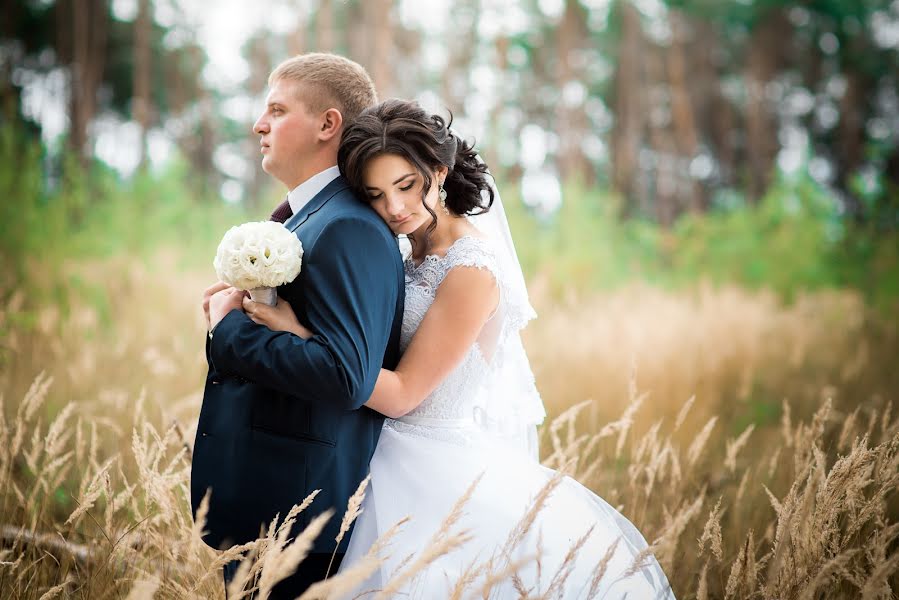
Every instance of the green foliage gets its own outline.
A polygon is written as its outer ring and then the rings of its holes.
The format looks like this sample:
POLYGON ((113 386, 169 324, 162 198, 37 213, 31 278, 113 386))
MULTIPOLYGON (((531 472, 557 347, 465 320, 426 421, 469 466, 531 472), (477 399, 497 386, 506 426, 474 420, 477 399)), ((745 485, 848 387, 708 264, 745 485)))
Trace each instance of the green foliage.
MULTIPOLYGON (((522 204, 515 186, 501 184, 521 261, 529 277, 536 277, 558 295, 615 287, 637 280, 672 287, 688 286, 700 280, 773 289, 788 301, 801 291, 850 286, 864 291, 872 303, 886 308, 895 307, 899 294, 899 235, 894 229, 880 230, 871 225, 849 223, 837 212, 838 203, 808 177, 780 178, 756 206, 739 198, 701 215, 685 215, 669 231, 645 220, 618 221, 621 198, 613 193, 572 184, 565 186, 562 207, 549 218, 539 219, 522 204)), ((0 205, 0 258, 5 266, 0 279, 0 301, 7 301, 15 290, 25 288, 30 297, 67 306, 67 293, 92 298, 101 315, 107 302, 65 270, 68 261, 127 255, 143 261, 164 251, 186 268, 208 267, 219 237, 229 226, 255 217, 216 198, 198 196, 188 184, 195 178, 183 162, 175 162, 163 173, 144 172, 125 181, 108 168, 96 163, 85 172, 75 158, 66 158, 48 175, 49 162, 39 144, 10 128, 0 131, 0 158, 7 167, 0 171, 0 191, 6 200, 0 205)))
POLYGON ((835 202, 822 193, 811 180, 804 178, 795 182, 781 181, 774 185, 756 207, 702 216, 688 215, 679 220, 675 228, 676 250, 672 256, 674 269, 689 278, 704 274, 715 281, 735 280, 752 288, 770 286, 789 299, 798 290, 839 285, 839 275, 833 270, 829 255, 837 242, 835 202))
POLYGON ((618 197, 606 192, 566 185, 562 207, 550 220, 540 221, 517 200, 516 191, 511 188, 507 208, 521 262, 528 275, 546 280, 556 294, 573 289, 610 289, 629 281, 640 280, 672 287, 685 287, 701 280, 742 285, 751 289, 772 288, 787 302, 803 291, 850 286, 862 290, 872 303, 888 310, 899 302, 899 236, 895 231, 875 232, 845 223, 838 211, 838 204, 808 176, 778 180, 756 206, 738 200, 729 208, 681 217, 669 231, 643 220, 617 221, 618 197))
POLYGON ((40 226, 39 212, 46 201, 41 183, 40 166, 42 151, 39 143, 27 141, 15 128, 0 128, 0 158, 5 166, 0 171, 0 194, 4 200, 0 204, 0 254, 4 267, 0 272, 0 289, 7 289, 22 279, 24 268, 20 259, 36 250, 33 231, 40 226))
POLYGON ((658 250, 661 246, 661 230, 655 225, 645 222, 620 223, 616 217, 618 200, 612 193, 598 190, 586 190, 576 185, 569 185, 565 188, 563 204, 551 218, 542 221, 534 217, 516 197, 517 190, 511 188, 506 208, 521 263, 527 275, 532 277, 538 274, 547 278, 554 291, 594 287, 607 288, 638 279, 652 279, 658 268, 658 250))
MULTIPOLYGON (((92 297, 95 293, 66 272, 66 264, 71 260, 100 259, 121 255, 145 259, 164 249, 172 249, 185 268, 210 264, 218 240, 229 226, 250 219, 241 208, 225 204, 218 198, 197 196, 189 185, 191 174, 183 162, 175 162, 163 173, 139 173, 127 181, 99 162, 84 170, 73 155, 62 156, 57 169, 46 169, 50 162, 37 142, 30 141, 14 128, 4 128, 0 133, 0 185, 4 200, 0 207, 0 258, 5 266, 0 279, 0 301, 6 301, 18 288, 27 291, 31 302, 47 301, 66 305, 66 293, 73 293, 92 297)), ((102 310, 103 300, 97 297, 95 305, 102 310)))

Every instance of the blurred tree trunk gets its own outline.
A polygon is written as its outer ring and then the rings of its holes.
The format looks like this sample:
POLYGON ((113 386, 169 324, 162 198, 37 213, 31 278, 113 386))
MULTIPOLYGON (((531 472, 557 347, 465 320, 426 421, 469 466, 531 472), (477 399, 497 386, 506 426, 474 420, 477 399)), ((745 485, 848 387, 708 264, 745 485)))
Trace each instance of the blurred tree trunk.
POLYGON ((899 147, 894 147, 885 160, 883 175, 885 179, 884 190, 877 208, 876 221, 872 224, 883 233, 899 231, 899 147))
POLYGON ((347 4, 346 23, 346 40, 350 58, 362 65, 370 75, 381 100, 396 95, 397 84, 393 76, 393 67, 396 62, 397 38, 398 29, 393 20, 392 9, 393 2, 389 0, 362 0, 347 4))
POLYGON ((349 54, 349 58, 365 66, 369 46, 368 39, 370 26, 366 23, 367 13, 365 0, 359 0, 354 2, 349 3, 347 7, 347 43, 349 54))
MULTIPOLYGON (((480 16, 480 0, 466 0, 455 3, 454 11, 457 21, 458 29, 451 33, 448 40, 449 50, 447 66, 441 79, 441 97, 451 111, 457 113, 464 109, 465 101, 470 91, 470 75, 471 67, 478 44, 477 24, 480 16)), ((499 73, 504 73, 504 67, 497 67, 499 73)), ((497 56, 500 61, 505 58, 497 56)))
POLYGON ((808 90, 813 91, 817 89, 823 81, 827 81, 824 75, 824 57, 822 52, 818 43, 818 30, 814 34, 807 44, 803 45, 802 50, 798 57, 798 67, 802 75, 803 83, 808 90))
POLYGON ((678 181, 681 176, 681 169, 677 168, 678 155, 675 137, 672 131, 672 115, 666 108, 670 108, 670 102, 664 103, 670 91, 666 85, 666 61, 671 49, 652 43, 646 43, 644 52, 646 59, 646 79, 660 94, 653 99, 660 104, 653 109, 648 123, 649 133, 649 142, 653 150, 654 162, 654 193, 652 197, 651 213, 657 222, 666 227, 671 225, 678 213, 678 181))
POLYGON ((286 39, 289 56, 295 56, 304 53, 306 49, 306 38, 307 24, 303 16, 298 17, 296 26, 292 33, 289 33, 286 39))
POLYGON ((97 107, 97 96, 102 80, 105 62, 109 7, 107 0, 60 0, 57 8, 58 54, 70 68, 70 94, 69 117, 70 123, 69 144, 81 159, 82 164, 86 165, 91 155, 91 150, 88 146, 88 128, 94 118, 97 107))
POLYGON ((768 84, 774 79, 782 65, 786 47, 790 44, 792 29, 783 9, 771 9, 754 25, 748 44, 744 75, 747 99, 745 119, 747 166, 747 188, 749 200, 754 201, 763 195, 771 181, 778 147, 777 130, 777 119, 767 95, 768 84))
MULTIPOLYGON (((246 148, 246 155, 250 157, 252 166, 248 180, 246 184, 245 205, 252 213, 264 214, 273 202, 273 198, 265 198, 264 193, 268 176, 262 169, 258 137, 250 130, 252 123, 248 128, 247 135, 243 143, 246 148)), ((250 77, 247 83, 248 90, 252 98, 263 98, 267 88, 268 76, 274 66, 268 47, 268 37, 262 34, 254 37, 249 44, 250 77)), ((303 32, 305 31, 304 23, 300 21, 295 32, 289 36, 289 43, 293 44, 290 51, 292 56, 302 53, 303 32)), ((264 108, 260 104, 259 111, 264 108)))
MULTIPOLYGON (((173 54, 172 59, 163 63, 164 80, 167 92, 168 114, 175 117, 182 115, 188 104, 193 90, 192 81, 188 81, 189 76, 185 74, 185 70, 192 73, 193 57, 194 53, 188 46, 173 54)), ((196 73, 197 79, 200 73, 196 73)))
POLYGON ((335 50, 335 38, 334 13, 333 4, 332 0, 321 0, 319 6, 317 18, 317 46, 316 51, 323 52, 329 52, 335 50))
POLYGON ((629 1, 624 1, 619 4, 621 11, 621 33, 616 72, 614 78, 614 107, 615 121, 612 133, 612 179, 614 187, 624 196, 623 216, 630 217, 637 213, 636 194, 638 156, 647 115, 646 99, 642 89, 641 78, 643 70, 642 58, 646 48, 641 27, 640 16, 636 8, 629 1))
POLYGON ((193 171, 191 178, 201 198, 207 198, 219 194, 215 183, 220 181, 220 176, 214 167, 213 154, 217 144, 214 114, 215 108, 211 94, 206 88, 200 88, 199 96, 197 100, 198 114, 198 120, 195 128, 190 137, 188 157, 193 171))
POLYGON ((396 97, 412 98, 418 95, 422 89, 422 82, 426 81, 428 73, 422 60, 423 38, 425 34, 421 29, 410 27, 405 27, 398 18, 391 21, 391 44, 390 55, 392 63, 392 72, 394 76, 391 80, 393 93, 396 97), (400 77, 395 76, 401 73, 400 77))
POLYGON ((589 132, 587 126, 588 120, 585 112, 586 90, 583 81, 583 61, 578 59, 587 38, 586 24, 587 16, 579 0, 565 0, 565 7, 561 21, 556 31, 557 69, 556 85, 562 96, 556 107, 555 114, 556 130, 559 137, 559 169, 563 180, 575 179, 583 183, 589 183, 592 179, 592 170, 583 152, 582 141, 589 132), (570 86, 582 86, 584 93, 579 99, 567 92, 570 86))
POLYGON ((198 202, 207 200, 212 189, 219 176, 214 167, 212 157, 216 142, 215 135, 217 129, 214 124, 215 107, 211 95, 202 83, 201 74, 205 61, 205 52, 199 45, 187 45, 179 49, 172 62, 167 62, 163 66, 170 92, 169 96, 170 104, 168 114, 179 117, 182 124, 175 133, 175 141, 182 155, 190 166, 189 185, 197 192, 195 197, 198 202))
POLYGON ((508 78, 508 37, 500 32, 495 41, 494 48, 496 59, 497 76, 500 83, 497 87, 497 92, 495 100, 489 110, 487 124, 488 138, 493 142, 483 148, 483 157, 491 172, 496 178, 504 178, 503 166, 499 158, 499 137, 504 134, 500 127, 500 116, 504 103, 503 93, 506 88, 505 82, 508 78))
POLYGON ((844 76, 846 80, 846 89, 840 101, 839 141, 837 145, 841 166, 841 172, 849 173, 860 165, 862 160, 863 144, 864 116, 862 108, 863 102, 864 86, 861 76, 855 72, 846 72, 844 76))
POLYGON ((147 162, 147 138, 152 112, 151 87, 151 45, 152 23, 151 0, 138 0, 138 13, 134 23, 134 32, 133 36, 134 48, 133 92, 132 105, 132 116, 139 125, 141 130, 139 153, 139 167, 141 171, 145 170, 147 162))
POLYGON ((393 32, 392 12, 393 0, 365 0, 365 6, 371 11, 370 18, 366 20, 373 28, 371 38, 371 46, 368 61, 372 78, 380 98, 386 98, 392 96, 394 91, 392 49, 394 45, 393 32))
MULTIPOLYGON (((0 64, 0 123, 15 123, 19 121, 20 96, 20 89, 12 83, 13 63, 9 60, 2 60, 0 64)), ((23 11, 18 2, 10 0, 3 0, 2 9, 4 16, 0 29, 3 39, 13 39, 17 34, 16 29, 20 19, 20 15, 23 11)))
POLYGON ((838 137, 835 146, 837 178, 837 184, 845 192, 843 196, 848 214, 859 221, 864 219, 864 209, 860 200, 851 190, 851 179, 864 161, 866 108, 867 97, 871 92, 870 83, 863 74, 853 70, 845 69, 846 88, 839 104, 839 112, 838 137))
MULTIPOLYGON (((689 86, 692 91, 693 104, 696 108, 695 115, 699 124, 698 129, 706 134, 703 137, 710 146, 710 151, 718 167, 717 180, 719 184, 730 185, 733 181, 735 166, 735 121, 733 108, 722 92, 723 68, 718 56, 723 52, 721 37, 710 23, 693 18, 691 22, 695 32, 689 52, 693 57, 690 79, 696 79, 696 83, 689 86)), ((708 194, 703 195, 704 209, 708 207, 708 194)))
MULTIPOLYGON (((256 35, 248 43, 248 49, 250 68, 250 73, 247 83, 247 87, 250 94, 255 97, 263 95, 266 91, 268 83, 268 76, 274 67, 268 47, 267 38, 265 35, 256 35)), ((298 50, 297 54, 303 52, 300 48, 294 45, 291 51, 298 50)), ((292 35, 291 38, 298 37, 292 35)))
MULTIPOLYGON (((686 45, 690 32, 684 15, 674 9, 669 15, 672 38, 666 56, 667 77, 669 84, 673 127, 678 159, 687 164, 699 154, 699 138, 692 99, 689 87, 703 84, 696 71, 687 66, 686 45)), ((680 192, 678 215, 684 208, 694 213, 701 212, 705 205, 703 188, 692 176, 688 170, 678 169, 675 174, 680 192)))

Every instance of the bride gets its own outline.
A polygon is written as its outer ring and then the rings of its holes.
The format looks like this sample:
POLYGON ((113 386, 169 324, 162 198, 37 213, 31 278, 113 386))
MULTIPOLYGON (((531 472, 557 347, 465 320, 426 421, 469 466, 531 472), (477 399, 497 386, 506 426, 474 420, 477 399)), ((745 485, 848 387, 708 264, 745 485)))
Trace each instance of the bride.
MULTIPOLYGON (((392 539, 380 568, 357 591, 389 589, 399 596, 428 599, 449 597, 457 582, 468 577, 476 585, 495 577, 489 598, 504 598, 547 593, 566 598, 673 598, 667 579, 638 530, 610 505, 578 483, 538 464, 536 428, 545 415, 520 338, 520 329, 534 317, 501 202, 487 169, 470 146, 454 134, 442 117, 426 113, 416 102, 388 100, 363 112, 344 132, 338 156, 339 170, 396 234, 408 236, 413 252, 405 261, 406 295, 401 340, 403 357, 395 371, 382 370, 367 406, 387 416, 371 465, 370 483, 341 568, 350 567, 367 553, 375 540, 407 515, 412 518, 392 539), (396 590, 388 582, 408 568, 434 540, 458 499, 469 494, 454 528, 470 536, 467 542, 436 557, 396 590), (530 508, 539 509, 530 526, 519 526, 530 508)), ((246 301, 247 314, 256 322, 307 338, 313 334, 299 323, 285 301, 271 309, 246 301)))

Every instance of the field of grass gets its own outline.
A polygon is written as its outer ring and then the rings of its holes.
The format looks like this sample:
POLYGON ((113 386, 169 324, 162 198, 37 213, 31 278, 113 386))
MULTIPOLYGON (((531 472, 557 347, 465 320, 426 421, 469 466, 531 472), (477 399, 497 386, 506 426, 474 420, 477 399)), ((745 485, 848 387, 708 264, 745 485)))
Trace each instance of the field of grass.
MULTIPOLYGON (((899 326, 852 292, 824 291, 798 296, 787 306, 772 292, 700 285, 677 292, 639 285, 560 299, 538 274, 531 289, 540 318, 528 327, 525 339, 549 416, 541 431, 541 459, 549 466, 569 465, 570 473, 627 515, 653 544, 678 598, 894 598, 899 587, 899 413, 892 407, 899 384, 899 326)), ((190 455, 205 373, 200 295, 213 276, 173 253, 73 261, 64 267, 71 286, 65 307, 15 292, 0 310, 0 538, 0 596, 7 598, 223 598, 220 566, 235 554, 222 555, 205 548, 191 519, 188 497, 190 455)), ((243 574, 264 592, 309 549, 306 535, 289 544, 276 526, 249 548, 254 559, 243 574)), ((309 594, 316 598, 338 593, 374 566, 375 558, 309 594)), ((449 551, 463 540, 450 522, 432 552, 449 551)), ((482 597, 482 590, 459 590, 459 597, 482 597)))

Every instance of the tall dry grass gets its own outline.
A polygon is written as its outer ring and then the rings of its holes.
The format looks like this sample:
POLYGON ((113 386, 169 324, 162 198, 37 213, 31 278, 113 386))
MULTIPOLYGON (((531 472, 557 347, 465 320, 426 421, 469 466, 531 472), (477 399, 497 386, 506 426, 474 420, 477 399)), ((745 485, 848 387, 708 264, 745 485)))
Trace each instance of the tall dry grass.
MULTIPOLYGON (((550 416, 541 433, 543 463, 568 469, 632 520, 650 542, 679 598, 892 598, 899 584, 899 415, 891 408, 898 375, 893 365, 899 344, 896 325, 873 315, 850 293, 815 294, 785 308, 769 295, 710 288, 675 295, 650 288, 633 289, 556 306, 537 289, 534 297, 542 317, 529 328, 526 340, 550 416)), ((234 587, 265 592, 303 558, 321 522, 317 520, 295 541, 286 537, 302 506, 277 521, 257 541, 222 555, 201 544, 188 504, 189 461, 204 372, 199 296, 208 282, 203 275, 179 272, 170 258, 151 264, 75 265, 83 280, 101 290, 106 305, 76 299, 68 312, 20 295, 0 310, 2 403, 0 414, 0 596, 18 598, 222 598, 220 565, 242 552, 248 555, 234 587)), ((381 595, 411 579, 434 558, 474 540, 450 516, 431 546, 409 560, 381 595)), ((489 597, 490 586, 513 577, 518 566, 506 556, 472 566, 459 580, 454 597, 489 597)), ((329 597, 350 589, 378 566, 374 554, 346 573, 311 590, 308 597, 329 597)), ((560 586, 548 585, 530 595, 550 597, 560 586)))

